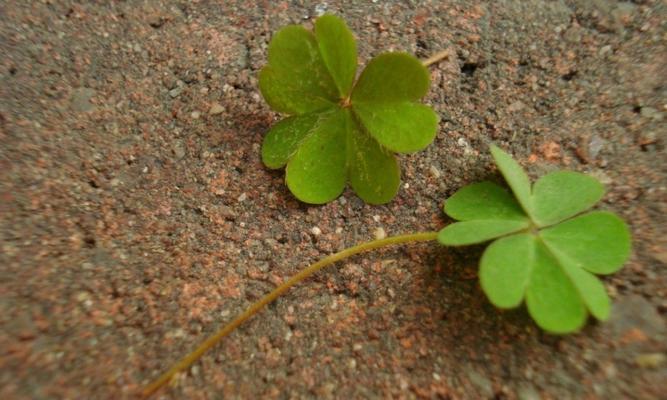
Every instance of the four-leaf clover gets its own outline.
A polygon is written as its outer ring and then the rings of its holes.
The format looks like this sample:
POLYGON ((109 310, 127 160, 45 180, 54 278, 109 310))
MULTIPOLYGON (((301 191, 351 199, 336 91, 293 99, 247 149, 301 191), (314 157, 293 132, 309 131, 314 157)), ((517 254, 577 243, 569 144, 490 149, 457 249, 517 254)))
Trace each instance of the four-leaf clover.
POLYGON ((428 91, 430 81, 427 69, 413 56, 403 53, 386 53, 373 58, 355 83, 357 64, 356 44, 351 32, 342 20, 332 15, 325 15, 316 20, 313 33, 298 25, 288 26, 278 31, 269 44, 267 65, 260 71, 259 84, 265 100, 276 111, 290 115, 273 126, 266 136, 262 148, 262 160, 267 167, 276 169, 286 166, 286 183, 290 190, 298 199, 307 203, 318 204, 329 202, 341 194, 348 181, 354 191, 367 203, 380 204, 390 201, 397 193, 400 181, 399 165, 393 153, 409 153, 423 149, 434 140, 439 119, 432 109, 418 102, 428 91))
POLYGON ((630 253, 630 236, 626 224, 611 212, 595 211, 580 215, 600 200, 604 193, 602 185, 595 179, 579 173, 567 171, 552 172, 542 177, 531 187, 529 178, 516 161, 496 146, 492 146, 491 152, 500 171, 508 183, 515 197, 496 184, 489 182, 478 183, 462 188, 446 201, 444 209, 449 216, 460 221, 446 227, 439 232, 438 240, 444 245, 465 245, 479 243, 498 238, 485 251, 481 259, 479 275, 482 288, 492 303, 499 308, 515 308, 525 300, 529 313, 540 327, 554 333, 568 333, 578 330, 585 322, 588 312, 601 321, 607 319, 610 312, 610 302, 603 285, 594 274, 610 274, 621 268, 630 253))

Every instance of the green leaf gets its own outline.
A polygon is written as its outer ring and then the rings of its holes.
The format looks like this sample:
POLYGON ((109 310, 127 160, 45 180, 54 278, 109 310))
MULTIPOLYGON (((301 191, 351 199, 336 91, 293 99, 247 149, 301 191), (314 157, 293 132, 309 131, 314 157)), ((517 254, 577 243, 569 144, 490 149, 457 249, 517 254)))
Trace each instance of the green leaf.
POLYGON ((284 167, 289 159, 298 147, 303 138, 307 136, 322 116, 318 113, 311 113, 298 116, 292 116, 280 121, 272 127, 265 138, 262 147, 262 161, 268 167, 274 169, 284 167))
POLYGON ((499 239, 492 243, 483 254, 480 264, 480 284, 491 302, 499 308, 513 308, 519 306, 525 296, 529 312, 538 325, 549 332, 558 333, 569 333, 578 330, 585 322, 588 309, 596 318, 605 319, 609 314, 609 302, 604 287, 596 277, 580 268, 563 265, 538 238, 531 234, 518 234, 499 239))
POLYGON ((547 226, 557 223, 582 212, 590 208, 600 200, 604 193, 604 188, 596 179, 580 173, 568 171, 556 171, 541 177, 535 184, 533 188, 533 216, 538 226, 547 226))
POLYGON ((574 332, 581 328, 586 321, 587 315, 586 307, 576 287, 570 278, 558 264, 556 260, 540 241, 536 241, 534 261, 529 284, 526 291, 526 305, 531 316, 542 329, 554 333, 569 333, 574 332))
POLYGON ((427 68, 423 66, 421 62, 414 57, 406 53, 385 53, 373 58, 363 71, 352 93, 352 104, 359 102, 411 102, 419 100, 427 93, 430 83, 430 77, 427 68))
POLYGON ((523 233, 502 238, 492 243, 486 250, 481 258, 479 275, 480 285, 492 304, 500 308, 513 308, 519 306, 522 301, 531 276, 535 255, 535 239, 533 235, 523 233))
POLYGON ((501 187, 491 182, 487 181, 466 186, 459 190, 446 200, 444 210, 450 217, 463 221, 479 219, 516 219, 527 220, 527 217, 519 205, 511 194, 501 187))
POLYGON ((267 102, 274 110, 293 115, 275 125, 267 134, 262 145, 262 159, 267 168, 280 168, 286 165, 286 182, 289 189, 300 200, 309 203, 320 204, 333 200, 342 192, 348 179, 353 190, 368 204, 381 204, 390 201, 397 193, 400 181, 400 168, 393 152, 412 152, 423 148, 433 141, 437 129, 438 117, 429 107, 415 103, 428 92, 429 73, 419 60, 407 54, 395 53, 380 55, 372 60, 354 85, 357 63, 356 44, 352 33, 341 19, 326 14, 315 21, 314 34, 300 26, 289 26, 279 31, 272 39, 269 45, 268 63, 259 74, 260 89, 267 102))
POLYGON ((596 274, 609 274, 618 271, 626 261, 630 253, 630 233, 625 223, 613 213, 601 211, 596 211, 575 218, 541 231, 540 235, 549 248, 553 251, 562 263, 585 269, 596 274))
POLYGON ((455 223, 447 226, 439 231, 438 238, 439 242, 445 245, 457 246, 480 243, 528 228, 531 223, 527 220, 507 220, 500 219, 496 220, 474 220, 455 223))
POLYGON ((357 52, 356 43, 352 33, 341 19, 332 15, 324 15, 315 21, 315 34, 322 57, 338 88, 340 97, 344 98, 349 95, 355 78, 357 65, 357 52))
POLYGON ((291 192, 301 201, 313 204, 321 204, 331 201, 340 195, 344 189, 347 177, 346 152, 339 149, 346 144, 347 133, 344 128, 346 123, 346 113, 342 110, 337 110, 321 120, 301 142, 299 147, 287 164, 286 175, 286 182, 291 192))
POLYGON ((559 259, 559 263, 563 270, 568 276, 575 287, 579 295, 592 315, 600 320, 606 320, 610 312, 610 302, 604 286, 600 280, 596 276, 577 266, 559 259))
POLYGON ((352 92, 351 101, 353 110, 368 132, 385 147, 396 152, 408 153, 423 149, 434 140, 438 125, 438 117, 432 109, 427 106, 415 103, 427 93, 430 81, 428 70, 414 57, 404 53, 387 53, 375 57, 364 70, 352 92))
POLYGON ((353 103, 352 108, 366 129, 378 142, 391 151, 406 153, 422 150, 432 142, 437 132, 438 118, 434 111, 426 105, 408 102, 359 102, 353 103))
POLYGON ((391 200, 396 194, 399 188, 400 180, 400 172, 398 163, 395 156, 382 148, 377 141, 361 130, 348 111, 347 116, 348 142, 348 159, 350 183, 356 194, 368 204, 382 204, 391 200))
POLYGON ((562 171, 551 173, 539 179, 531 191, 528 178, 519 165, 507 154, 493 145, 491 150, 498 166, 519 201, 523 201, 520 206, 506 191, 490 182, 483 182, 462 188, 445 202, 445 211, 452 217, 462 221, 448 226, 439 232, 438 240, 445 245, 456 245, 477 243, 503 235, 513 234, 494 241, 485 251, 480 262, 480 284, 491 302, 499 308, 510 308, 519 306, 524 298, 530 315, 541 328, 554 333, 569 333, 578 330, 585 322, 588 313, 600 320, 608 319, 610 312, 610 301, 603 284, 594 274, 607 274, 617 271, 630 255, 630 233, 625 223, 613 213, 597 211, 575 216, 593 206, 603 195, 603 187, 594 179, 578 173, 562 171), (531 232, 515 233, 529 228, 531 232))
POLYGON ((301 114, 333 107, 338 103, 339 97, 338 89, 321 56, 318 44, 313 33, 300 26, 292 25, 282 29, 274 36, 269 45, 268 65, 261 70, 259 78, 260 89, 265 99, 274 110, 290 114, 301 114))
POLYGON ((521 205, 528 215, 532 215, 531 188, 529 179, 525 172, 517 162, 508 154, 493 144, 491 147, 491 152, 497 166, 512 190, 518 201, 521 205))

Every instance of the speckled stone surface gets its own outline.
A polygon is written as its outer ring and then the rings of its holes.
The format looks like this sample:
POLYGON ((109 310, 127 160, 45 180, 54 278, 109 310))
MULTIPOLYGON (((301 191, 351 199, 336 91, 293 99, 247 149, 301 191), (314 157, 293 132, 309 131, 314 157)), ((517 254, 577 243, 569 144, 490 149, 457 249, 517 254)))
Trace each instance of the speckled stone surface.
POLYGON ((389 234, 438 229, 450 222, 440 210, 444 199, 463 185, 482 179, 501 180, 486 151, 491 141, 510 151, 533 177, 561 167, 589 173, 604 181, 608 191, 600 207, 613 210, 629 221, 633 234, 633 255, 622 271, 603 280, 615 303, 610 322, 592 322, 579 334, 560 338, 539 332, 523 309, 500 313, 489 304, 477 284, 476 270, 481 248, 445 249, 434 243, 391 248, 351 258, 301 284, 234 333, 155 398, 190 399, 432 398, 437 399, 657 399, 667 393, 667 158, 665 148, 667 125, 667 1, 655 0, 627 2, 574 0, 432 1, 125 1, 13 0, 0 5, 0 399, 132 399, 144 385, 255 300, 306 265, 344 247, 373 238, 379 227, 389 234), (422 58, 447 48, 453 56, 431 67, 432 88, 426 100, 442 117, 437 138, 425 151, 402 157, 402 187, 395 201, 383 206, 366 206, 349 191, 329 205, 313 207, 298 203, 285 188, 283 172, 264 169, 258 155, 264 133, 278 118, 260 98, 256 74, 266 61, 266 49, 272 33, 289 22, 308 25, 322 11, 343 16, 359 40, 360 63, 387 50, 409 51, 422 58))

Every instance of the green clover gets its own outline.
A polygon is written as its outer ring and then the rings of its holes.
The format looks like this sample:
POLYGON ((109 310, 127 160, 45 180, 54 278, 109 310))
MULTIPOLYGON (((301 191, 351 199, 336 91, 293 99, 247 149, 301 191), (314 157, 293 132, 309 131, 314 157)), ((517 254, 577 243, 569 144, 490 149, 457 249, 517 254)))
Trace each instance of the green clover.
POLYGON ((413 56, 403 53, 386 53, 373 58, 355 83, 357 61, 356 44, 352 33, 341 19, 331 15, 325 15, 316 20, 313 33, 298 25, 288 26, 278 31, 269 44, 268 63, 259 74, 259 86, 265 100, 276 111, 290 115, 273 126, 265 137, 262 148, 262 160, 267 167, 277 169, 286 166, 286 183, 291 192, 300 200, 307 203, 320 204, 331 201, 340 195, 348 182, 357 195, 367 203, 380 204, 390 201, 397 193, 400 181, 399 165, 393 152, 408 153, 423 149, 434 140, 439 119, 432 109, 417 102, 427 93, 430 82, 428 70, 413 56))
POLYGON ((630 254, 630 235, 626 224, 611 212, 595 211, 580 215, 600 200, 604 193, 604 187, 595 179, 579 173, 567 171, 552 172, 542 177, 531 187, 529 178, 516 161, 497 147, 492 146, 491 151, 496 163, 517 199, 499 186, 490 182, 478 183, 462 188, 446 201, 444 209, 449 216, 460 221, 446 227, 439 232, 438 239, 444 245, 468 245, 496 239, 485 251, 481 259, 479 275, 482 288, 492 303, 499 308, 515 308, 525 300, 529 313, 540 327, 554 333, 569 333, 577 330, 585 323, 588 312, 601 321, 607 319, 610 312, 610 302, 604 287, 595 274, 610 274, 620 269, 630 254))

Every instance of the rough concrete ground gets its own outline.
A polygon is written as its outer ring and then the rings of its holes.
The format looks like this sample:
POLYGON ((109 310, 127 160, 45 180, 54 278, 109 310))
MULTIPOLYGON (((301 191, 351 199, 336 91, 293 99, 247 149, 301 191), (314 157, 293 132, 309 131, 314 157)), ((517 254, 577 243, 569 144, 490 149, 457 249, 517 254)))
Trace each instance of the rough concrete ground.
POLYGON ((398 247, 355 257, 297 287, 210 352, 161 397, 197 399, 244 398, 658 399, 667 392, 667 154, 667 1, 659 0, 626 2, 595 0, 409 1, 98 1, 41 0, 1 2, 0 20, 0 399, 131 399, 141 387, 253 301, 304 266, 336 250, 371 238, 380 226, 389 234, 437 229, 449 222, 439 209, 444 199, 463 185, 482 179, 499 180, 486 149, 492 141, 512 152, 534 177, 564 167, 598 176, 609 189, 601 207, 617 212, 632 225, 634 253, 624 269, 604 281, 615 302, 612 319, 604 324, 590 322, 580 334, 559 338, 539 332, 523 309, 500 313, 488 303, 475 280, 480 248, 446 249, 433 244, 398 247), (259 96, 256 74, 266 60, 266 49, 272 33, 289 22, 310 25, 316 14, 327 11, 344 17, 359 39, 361 63, 387 50, 405 50, 422 57, 449 48, 455 56, 431 68, 433 84, 428 100, 441 116, 439 135, 427 150, 401 159, 404 186, 395 200, 384 206, 366 206, 350 192, 326 206, 312 207, 295 202, 283 183, 283 173, 264 169, 258 153, 264 132, 277 118, 259 96))

